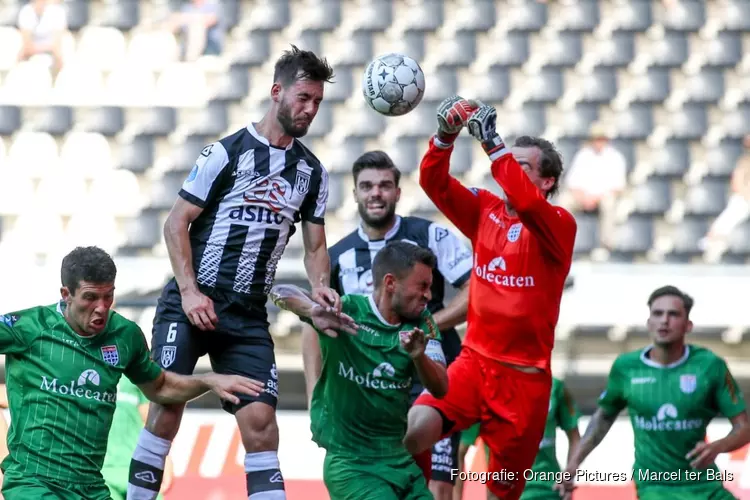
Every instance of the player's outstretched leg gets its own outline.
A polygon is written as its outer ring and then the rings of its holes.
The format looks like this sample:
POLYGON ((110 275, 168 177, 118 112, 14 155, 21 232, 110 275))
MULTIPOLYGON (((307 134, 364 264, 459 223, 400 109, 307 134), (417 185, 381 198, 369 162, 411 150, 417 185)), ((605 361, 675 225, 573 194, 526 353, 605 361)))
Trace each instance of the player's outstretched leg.
POLYGON ((164 406, 154 403, 150 403, 146 425, 141 432, 131 463, 127 491, 127 500, 152 500, 156 498, 161 488, 165 464, 173 440, 178 432, 185 405, 178 405, 164 406))

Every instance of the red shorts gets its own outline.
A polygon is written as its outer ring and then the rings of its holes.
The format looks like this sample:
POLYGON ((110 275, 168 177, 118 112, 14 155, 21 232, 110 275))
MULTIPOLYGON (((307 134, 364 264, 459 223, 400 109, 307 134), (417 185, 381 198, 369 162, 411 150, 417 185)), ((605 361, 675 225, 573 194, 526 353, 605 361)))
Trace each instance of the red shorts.
POLYGON ((460 355, 448 368, 449 390, 444 399, 437 399, 425 391, 413 405, 427 405, 440 411, 447 422, 444 428, 445 435, 471 427, 475 422, 480 422, 480 434, 490 451, 486 487, 501 499, 519 499, 525 486, 524 471, 532 467, 544 432, 549 405, 552 382, 550 373, 525 373, 480 355, 465 346, 460 355))

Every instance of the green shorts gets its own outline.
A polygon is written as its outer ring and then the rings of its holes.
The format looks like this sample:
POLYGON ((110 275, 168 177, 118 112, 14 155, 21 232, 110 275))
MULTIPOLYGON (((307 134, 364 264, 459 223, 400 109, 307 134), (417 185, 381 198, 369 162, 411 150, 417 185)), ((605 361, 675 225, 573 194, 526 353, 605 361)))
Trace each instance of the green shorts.
MULTIPOLYGON (((102 473, 107 487, 108 487, 112 500, 126 500, 129 474, 129 468, 103 468, 102 473)), ((160 493, 156 498, 159 500, 163 500, 163 497, 160 493)))
POLYGON ((410 456, 399 459, 383 459, 371 460, 335 454, 327 453, 324 461, 323 478, 331 500, 432 500, 433 496, 429 490, 422 471, 410 456))
POLYGON ((13 473, 6 473, 3 480, 2 492, 4 500, 110 500, 110 491, 104 483, 83 484, 49 480, 45 478, 30 475, 24 476, 13 473))
POLYGON ((721 482, 713 482, 672 485, 655 484, 651 485, 642 485, 637 488, 638 496, 638 500, 661 500, 668 499, 691 500, 737 500, 735 496, 725 488, 721 482))

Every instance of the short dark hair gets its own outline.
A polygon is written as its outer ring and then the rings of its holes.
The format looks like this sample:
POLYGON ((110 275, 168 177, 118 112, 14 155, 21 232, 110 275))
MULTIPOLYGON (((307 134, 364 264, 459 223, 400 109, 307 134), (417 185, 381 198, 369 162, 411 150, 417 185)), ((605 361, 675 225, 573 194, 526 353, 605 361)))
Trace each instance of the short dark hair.
POLYGON ((417 263, 421 263, 433 269, 435 268, 437 259, 434 253, 429 249, 404 241, 399 240, 388 242, 375 256, 372 266, 373 282, 376 288, 380 285, 383 279, 386 274, 392 274, 399 278, 403 277, 410 272, 417 263))
POLYGON ((683 303, 684 308, 686 312, 686 316, 689 317, 692 308, 694 304, 694 299, 689 295, 674 286, 668 285, 659 288, 653 291, 649 297, 647 304, 650 308, 655 300, 661 297, 668 296, 673 296, 679 298, 683 303))
POLYGON ((366 169, 389 170, 393 171, 396 186, 398 187, 400 182, 401 173, 388 154, 380 150, 374 150, 363 154, 354 161, 352 168, 353 179, 356 187, 358 176, 361 171, 366 169))
POLYGON ((73 296, 81 281, 99 284, 103 284, 114 283, 117 271, 115 263, 109 254, 100 248, 93 246, 87 247, 77 247, 63 258, 61 269, 61 281, 63 286, 69 289, 70 292, 73 296))
POLYGON ((295 45, 291 45, 291 50, 284 51, 283 55, 277 60, 274 69, 273 81, 280 84, 285 88, 300 80, 304 80, 319 81, 331 83, 334 76, 333 69, 328 63, 326 59, 322 59, 315 55, 312 51, 302 50, 295 45))
POLYGON ((515 140, 514 147, 535 147, 539 148, 541 152, 540 165, 540 173, 542 177, 550 177, 554 178, 554 183, 547 193, 547 197, 551 197, 555 195, 559 188, 559 182, 563 172, 563 159, 560 153, 550 141, 539 137, 525 136, 520 136, 515 140))

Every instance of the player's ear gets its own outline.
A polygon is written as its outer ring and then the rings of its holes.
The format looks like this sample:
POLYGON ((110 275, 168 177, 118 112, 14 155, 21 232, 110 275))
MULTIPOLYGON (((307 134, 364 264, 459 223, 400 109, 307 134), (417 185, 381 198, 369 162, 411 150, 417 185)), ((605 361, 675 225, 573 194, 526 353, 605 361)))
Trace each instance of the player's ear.
POLYGON ((692 331, 693 327, 693 322, 689 320, 688 321, 686 327, 686 333, 690 333, 692 331))
POLYGON ((389 293, 393 293, 395 290, 395 278, 391 273, 390 275, 389 273, 384 275, 383 281, 383 285, 385 288, 389 293))
POLYGON ((271 88, 271 98, 273 102, 277 103, 281 101, 281 96, 283 89, 283 87, 278 83, 274 83, 271 88))
POLYGON ((71 296, 70 291, 68 287, 62 286, 60 289, 61 296, 62 300, 68 303, 71 296))
POLYGON ((396 194, 396 202, 398 203, 400 200, 401 193, 401 189, 402 188, 398 187, 396 189, 397 196, 396 194))

